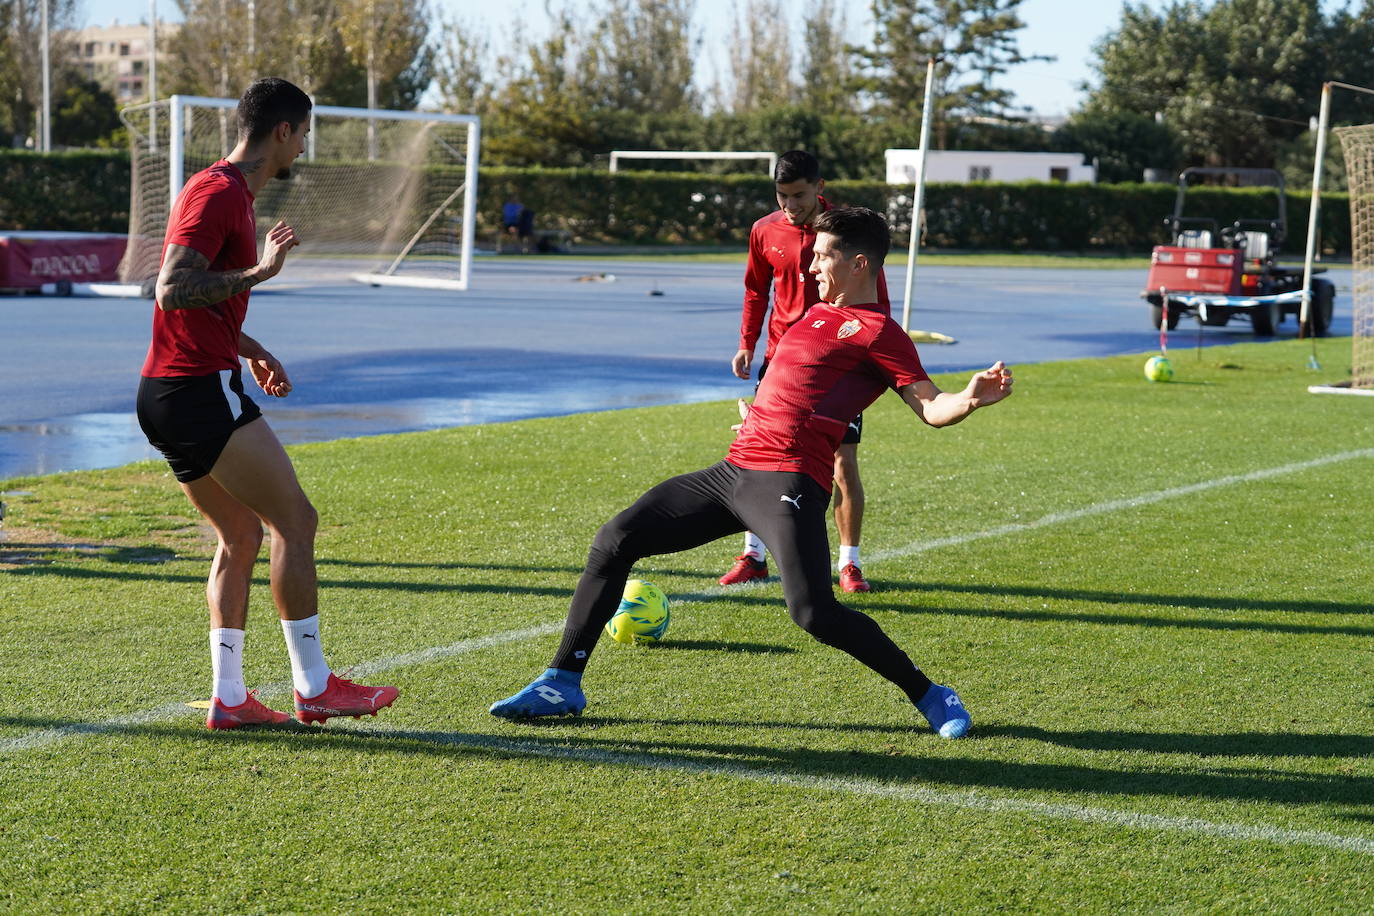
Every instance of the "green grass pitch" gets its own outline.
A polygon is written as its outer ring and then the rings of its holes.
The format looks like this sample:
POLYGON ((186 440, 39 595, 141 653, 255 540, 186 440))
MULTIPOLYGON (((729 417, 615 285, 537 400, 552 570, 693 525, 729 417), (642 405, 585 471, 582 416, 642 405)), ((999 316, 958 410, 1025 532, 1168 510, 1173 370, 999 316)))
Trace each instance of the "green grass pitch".
MULTIPOLYGON (((322 519, 318 547, 326 656, 402 689, 400 701, 376 719, 210 734, 189 702, 209 691, 203 587, 212 545, 161 465, 3 481, 10 509, 0 566, 0 911, 16 913, 641 913, 1122 912, 1359 913, 1374 909, 1374 618, 1371 613, 1374 415, 1365 399, 1307 395, 1306 341, 1174 352, 1175 382, 1146 383, 1142 356, 1018 367, 1016 396, 948 431, 926 429, 891 395, 868 412, 862 458, 869 502, 864 551, 875 592, 847 600, 872 616, 936 679, 957 686, 975 717, 971 739, 941 742, 893 687, 788 622, 777 582, 727 593, 713 584, 739 546, 733 539, 636 567, 674 599, 672 629, 656 648, 601 643, 585 681, 590 703, 584 717, 537 724, 499 722, 485 708, 525 684, 551 657, 569 595, 596 527, 659 479, 718 460, 736 421, 732 402, 622 411, 293 447, 292 456, 322 519)), ((245 674, 278 709, 289 703, 289 668, 262 569, 251 603, 245 674)), ((1330 377, 1339 376, 1348 342, 1322 341, 1330 377)))

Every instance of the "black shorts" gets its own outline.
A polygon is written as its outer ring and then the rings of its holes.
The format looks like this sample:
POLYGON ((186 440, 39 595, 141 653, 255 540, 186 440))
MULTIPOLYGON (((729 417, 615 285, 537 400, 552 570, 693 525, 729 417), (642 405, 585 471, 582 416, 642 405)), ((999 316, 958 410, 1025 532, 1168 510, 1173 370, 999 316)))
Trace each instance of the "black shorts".
MULTIPOLYGON (((845 433, 840 444, 857 444, 861 442, 863 419, 862 412, 848 423, 845 433)), ((760 366, 758 374, 758 384, 762 381, 766 371, 768 364, 765 359, 760 366)), ((756 392, 759 387, 756 383, 756 392)))
POLYGON ((151 444, 162 452, 179 482, 191 482, 209 473, 234 431, 261 416, 261 411, 244 391, 241 370, 235 369, 199 376, 153 378, 142 377, 137 396, 137 414, 141 428, 151 444))

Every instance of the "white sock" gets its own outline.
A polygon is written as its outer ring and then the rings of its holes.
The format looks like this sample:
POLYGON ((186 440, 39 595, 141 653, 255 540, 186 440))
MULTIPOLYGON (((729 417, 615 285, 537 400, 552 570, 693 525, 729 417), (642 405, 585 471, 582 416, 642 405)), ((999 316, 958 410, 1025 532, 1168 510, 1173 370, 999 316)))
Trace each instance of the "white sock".
POLYGON ((851 546, 842 544, 839 548, 839 559, 837 565, 837 570, 842 570, 847 566, 851 564, 859 567, 859 559, 860 549, 858 545, 851 546))
POLYGON ((291 663, 295 690, 304 698, 316 697, 326 689, 331 671, 324 658, 320 642, 318 614, 305 619, 281 621, 291 663))
POLYGON ((246 700, 247 694, 242 672, 242 653, 244 642, 244 631, 240 629, 217 628, 209 630, 209 640, 212 660, 213 690, 212 696, 227 706, 238 706, 246 700))
POLYGON ((759 537, 751 531, 744 532, 744 553, 752 556, 758 560, 763 561, 766 556, 766 547, 759 537))

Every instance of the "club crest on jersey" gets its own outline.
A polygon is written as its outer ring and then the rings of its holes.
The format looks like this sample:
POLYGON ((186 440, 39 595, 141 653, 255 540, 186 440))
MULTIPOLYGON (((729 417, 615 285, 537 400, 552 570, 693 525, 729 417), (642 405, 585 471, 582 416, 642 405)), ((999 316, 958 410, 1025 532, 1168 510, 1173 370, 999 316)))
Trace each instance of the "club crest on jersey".
POLYGON ((837 339, 843 340, 857 333, 861 328, 861 322, 857 319, 852 319, 843 323, 839 328, 837 332, 837 339))

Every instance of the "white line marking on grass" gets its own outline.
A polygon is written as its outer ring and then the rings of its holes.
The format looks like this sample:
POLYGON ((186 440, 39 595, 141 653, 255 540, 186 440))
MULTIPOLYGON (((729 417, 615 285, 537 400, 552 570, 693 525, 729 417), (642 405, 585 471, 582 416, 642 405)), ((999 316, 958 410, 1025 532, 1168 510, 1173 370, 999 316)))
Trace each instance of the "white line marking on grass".
MULTIPOLYGON (((134 726, 179 718, 198 712, 191 710, 181 701, 92 723, 74 723, 55 728, 35 730, 13 738, 0 739, 0 756, 34 750, 76 737, 114 732, 134 726)), ((363 677, 400 667, 430 662, 504 644, 547 635, 562 629, 562 622, 463 640, 452 644, 405 653, 359 664, 350 670, 351 674, 363 677)), ((264 697, 288 693, 293 687, 292 681, 280 681, 257 688, 264 697)))
MULTIPOLYGON (((1035 521, 1002 525, 974 532, 912 543, 902 547, 870 554, 870 563, 899 558, 945 546, 955 546, 982 539, 1033 530, 1056 524, 1133 508, 1233 484, 1257 481, 1358 458, 1374 457, 1374 449, 1360 449, 1237 475, 1233 475, 1047 515, 1035 521)), ((11 739, 0 739, 0 755, 34 749, 77 736, 109 732, 131 725, 172 718, 184 712, 184 704, 176 703, 95 723, 76 723, 58 728, 37 730, 11 739)), ((492 646, 548 634, 560 630, 563 624, 558 623, 495 634, 363 663, 353 669, 360 677, 403 666, 423 663, 492 646)), ((736 594, 772 583, 756 582, 734 586, 715 586, 704 591, 677 596, 680 602, 707 600, 728 592, 736 594)), ((265 696, 291 689, 289 681, 261 687, 265 696)))
POLYGON ((767 784, 899 800, 933 806, 951 807, 997 814, 1009 813, 1168 833, 1198 834, 1234 840, 1270 843, 1289 846, 1310 846, 1374 856, 1374 839, 1316 831, 1285 828, 1270 825, 1232 823, 994 796, 974 790, 943 790, 917 785, 902 785, 872 780, 795 774, 771 769, 757 769, 730 763, 709 763, 665 756, 550 745, 475 734, 459 734, 398 729, 386 726, 372 729, 352 729, 355 733, 383 735, 388 738, 406 738, 432 744, 493 750, 512 754, 742 779, 767 784))
POLYGON ((960 545, 982 539, 1026 532, 1062 523, 1139 507, 1226 486, 1257 481, 1354 459, 1374 457, 1374 449, 1359 449, 1286 465, 1222 477, 1127 498, 1103 502, 1073 510, 1051 513, 1031 522, 999 525, 980 531, 910 543, 904 546, 884 551, 877 551, 869 555, 869 563, 900 558, 942 547, 960 545))

